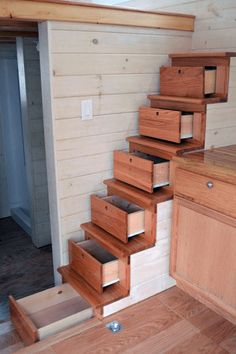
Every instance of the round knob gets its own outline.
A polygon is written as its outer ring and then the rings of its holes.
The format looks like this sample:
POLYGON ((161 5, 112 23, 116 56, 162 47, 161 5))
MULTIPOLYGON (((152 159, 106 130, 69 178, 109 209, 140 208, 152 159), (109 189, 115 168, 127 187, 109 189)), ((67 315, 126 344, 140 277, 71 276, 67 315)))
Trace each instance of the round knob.
POLYGON ((214 186, 213 182, 209 181, 207 183, 207 187, 210 189, 212 189, 214 186))
POLYGON ((117 321, 113 321, 110 326, 110 328, 112 331, 112 332, 116 333, 114 332, 119 332, 121 329, 121 324, 117 321))

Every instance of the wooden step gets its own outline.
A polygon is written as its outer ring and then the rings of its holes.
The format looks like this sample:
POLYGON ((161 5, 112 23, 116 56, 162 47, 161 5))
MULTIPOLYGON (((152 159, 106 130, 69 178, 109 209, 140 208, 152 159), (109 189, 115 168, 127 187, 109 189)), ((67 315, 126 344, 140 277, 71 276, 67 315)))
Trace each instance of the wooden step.
POLYGON ((61 275, 64 281, 68 283, 94 308, 97 309, 105 305, 109 304, 122 298, 128 296, 128 291, 118 284, 111 285, 105 288, 102 294, 97 293, 80 275, 72 270, 69 265, 67 266, 63 266, 57 269, 61 275))
POLYGON ((207 98, 194 98, 174 96, 154 95, 148 95, 148 99, 150 100, 150 104, 152 108, 158 108, 174 110, 178 110, 188 112, 206 112, 206 104, 225 102, 225 101, 226 100, 219 96, 215 96, 207 98))
POLYGON ((216 57, 234 57, 236 56, 236 52, 181 52, 177 53, 173 53, 169 54, 169 57, 172 58, 190 58, 194 57, 196 58, 203 57, 207 58, 216 57))
MULTIPOLYGON (((172 66, 182 66, 189 67, 193 66, 197 67, 201 66, 204 67, 211 66, 215 66, 228 67, 230 63, 230 57, 234 57, 236 56, 236 52, 190 52, 184 53, 178 53, 168 54, 171 59, 172 66)), ((221 71, 221 75, 220 76, 225 72, 221 71)), ((227 75, 228 77, 228 73, 227 71, 227 75)))
POLYGON ((141 136, 132 136, 127 138, 130 147, 130 151, 138 151, 165 159, 170 160, 174 157, 172 156, 180 155, 186 152, 195 150, 199 150, 203 148, 202 144, 198 141, 192 139, 181 142, 180 144, 168 142, 163 141, 152 138, 141 136))
POLYGON ((86 236, 94 239, 103 247, 117 258, 127 257, 131 255, 141 251, 149 248, 154 246, 147 241, 143 234, 130 238, 129 243, 124 243, 117 239, 107 232, 91 222, 81 224, 81 228, 85 231, 86 236))
POLYGON ((173 192, 170 187, 164 187, 159 189, 151 194, 137 188, 115 179, 109 179, 104 181, 104 183, 107 187, 109 195, 116 195, 127 200, 132 203, 136 204, 144 209, 148 209, 155 212, 156 211, 156 207, 158 203, 164 202, 173 198, 173 192))

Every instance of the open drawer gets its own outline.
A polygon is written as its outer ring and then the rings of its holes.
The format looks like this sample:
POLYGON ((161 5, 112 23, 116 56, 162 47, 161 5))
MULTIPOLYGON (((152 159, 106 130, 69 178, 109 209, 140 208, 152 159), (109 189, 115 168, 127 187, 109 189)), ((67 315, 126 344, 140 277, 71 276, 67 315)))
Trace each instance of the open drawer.
POLYGON ((175 96, 187 97, 198 98, 203 98, 207 95, 216 93, 216 67, 198 67, 176 66, 170 67, 161 67, 160 72, 160 95, 175 96))
POLYGON ((11 319, 18 332, 25 344, 29 345, 37 341, 59 332, 90 318, 93 316, 93 311, 89 304, 68 284, 63 284, 21 299, 16 301, 11 295, 9 298, 10 309, 11 315, 11 319))
POLYGON ((123 242, 127 244, 129 237, 131 237, 143 233, 145 230, 145 212, 142 208, 123 199, 115 195, 111 196, 101 197, 95 195, 91 195, 91 212, 92 222, 94 223, 123 242))
POLYGON ((129 153, 124 151, 114 151, 114 177, 117 179, 127 183, 150 193, 152 193, 154 188, 165 186, 169 184, 169 161, 156 157, 151 156, 140 152, 129 153))
POLYGON ((119 260, 106 250, 98 244, 95 240, 91 239, 76 243, 75 241, 69 240, 70 267, 77 273, 81 276, 99 293, 103 293, 103 288, 112 284, 119 282, 119 260))
POLYGON ((181 139, 192 138, 193 136, 193 121, 194 117, 193 113, 187 113, 179 111, 169 110, 147 107, 141 107, 139 111, 139 131, 140 135, 161 139, 177 143, 181 143, 181 139))

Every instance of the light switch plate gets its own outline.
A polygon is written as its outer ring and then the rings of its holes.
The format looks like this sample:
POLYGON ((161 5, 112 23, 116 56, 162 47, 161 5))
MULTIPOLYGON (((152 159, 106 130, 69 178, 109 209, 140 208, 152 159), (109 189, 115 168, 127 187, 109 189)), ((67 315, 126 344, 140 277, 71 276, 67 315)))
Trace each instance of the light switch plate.
POLYGON ((81 108, 82 120, 89 120, 93 119, 93 111, 92 100, 82 100, 81 103, 81 108))

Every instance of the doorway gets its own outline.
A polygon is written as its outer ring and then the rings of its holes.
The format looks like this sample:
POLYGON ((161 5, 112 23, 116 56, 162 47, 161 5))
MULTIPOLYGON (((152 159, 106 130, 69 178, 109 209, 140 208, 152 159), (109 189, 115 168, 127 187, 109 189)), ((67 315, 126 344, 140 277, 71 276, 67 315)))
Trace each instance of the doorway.
POLYGON ((48 194, 47 176, 44 139, 40 69, 38 46, 37 38, 18 37, 10 42, 0 43, 0 188, 0 322, 8 319, 9 315, 7 307, 7 297, 10 293, 17 298, 23 297, 50 287, 54 285, 48 194))

